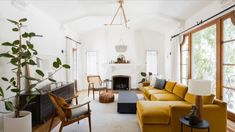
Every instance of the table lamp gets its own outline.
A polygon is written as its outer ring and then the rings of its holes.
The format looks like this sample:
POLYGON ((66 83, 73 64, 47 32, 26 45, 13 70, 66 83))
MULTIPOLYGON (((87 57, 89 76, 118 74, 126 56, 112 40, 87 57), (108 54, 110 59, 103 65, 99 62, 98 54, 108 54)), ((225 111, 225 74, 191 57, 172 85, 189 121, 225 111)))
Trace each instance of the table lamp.
POLYGON ((211 81, 205 80, 195 80, 191 79, 193 80, 189 80, 188 89, 188 93, 190 93, 194 95, 196 95, 196 100, 195 104, 197 108, 197 113, 199 121, 202 121, 202 96, 207 96, 211 94, 211 81))

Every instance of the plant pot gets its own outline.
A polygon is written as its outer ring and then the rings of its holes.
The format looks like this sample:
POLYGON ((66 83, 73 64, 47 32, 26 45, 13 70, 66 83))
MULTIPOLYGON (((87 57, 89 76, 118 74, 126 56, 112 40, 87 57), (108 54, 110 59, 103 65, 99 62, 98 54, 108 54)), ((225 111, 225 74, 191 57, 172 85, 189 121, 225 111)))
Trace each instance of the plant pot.
POLYGON ((3 114, 0 113, 0 132, 3 132, 3 114))
POLYGON ((32 118, 31 112, 27 111, 20 111, 20 116, 22 117, 16 118, 14 116, 14 112, 4 115, 4 132, 32 132, 32 122, 31 118, 32 118))

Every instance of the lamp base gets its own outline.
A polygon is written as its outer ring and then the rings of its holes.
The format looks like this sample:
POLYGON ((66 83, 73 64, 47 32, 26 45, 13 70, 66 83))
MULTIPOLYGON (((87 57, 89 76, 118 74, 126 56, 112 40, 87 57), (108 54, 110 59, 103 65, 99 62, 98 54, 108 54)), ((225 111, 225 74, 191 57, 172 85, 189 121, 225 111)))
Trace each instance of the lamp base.
POLYGON ((203 109, 202 104, 202 96, 197 95, 196 98, 196 100, 195 104, 197 108, 197 115, 200 122, 202 121, 202 107, 203 109))

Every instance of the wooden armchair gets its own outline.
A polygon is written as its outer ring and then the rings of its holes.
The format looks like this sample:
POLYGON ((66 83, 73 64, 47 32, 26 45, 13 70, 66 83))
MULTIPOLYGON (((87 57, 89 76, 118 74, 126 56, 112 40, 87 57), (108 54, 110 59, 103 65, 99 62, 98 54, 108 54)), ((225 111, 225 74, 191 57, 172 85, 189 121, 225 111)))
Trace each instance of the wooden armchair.
MULTIPOLYGON (((65 99, 62 98, 51 93, 48 93, 49 97, 51 101, 55 107, 56 109, 56 111, 53 116, 51 120, 50 126, 49 128, 49 132, 50 132, 54 119, 57 115, 57 113, 59 117, 62 123, 61 123, 60 127, 59 132, 62 132, 63 127, 71 124, 75 122, 78 122, 83 119, 88 117, 89 125, 89 131, 91 132, 91 116, 90 118, 91 112, 89 103, 92 101, 87 99, 81 103, 77 105, 71 105, 67 103, 65 99)), ((71 99, 72 98, 68 99, 71 100, 71 99)))
POLYGON ((88 86, 88 97, 90 93, 90 90, 92 90, 93 95, 93 99, 95 99, 95 95, 94 93, 95 91, 99 91, 99 94, 101 90, 107 90, 107 84, 103 81, 102 81, 100 76, 98 75, 95 75, 91 76, 87 76, 88 86))

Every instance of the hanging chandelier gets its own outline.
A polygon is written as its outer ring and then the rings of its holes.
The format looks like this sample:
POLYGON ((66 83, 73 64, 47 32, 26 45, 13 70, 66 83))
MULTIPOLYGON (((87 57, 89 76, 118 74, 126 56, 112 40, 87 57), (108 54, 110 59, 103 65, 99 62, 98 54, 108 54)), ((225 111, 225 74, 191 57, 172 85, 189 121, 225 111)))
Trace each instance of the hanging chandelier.
POLYGON ((116 52, 121 53, 122 53, 126 52, 127 48, 127 45, 125 45, 123 39, 120 39, 118 43, 119 44, 115 46, 116 52))
POLYGON ((111 24, 105 24, 105 26, 115 26, 113 25, 120 26, 126 26, 124 27, 129 28, 127 24, 129 21, 126 16, 123 6, 124 2, 124 0, 118 0, 119 6, 117 10, 110 23, 111 24), (114 22, 117 18, 118 14, 120 14, 121 19, 119 23, 114 23, 114 22))

